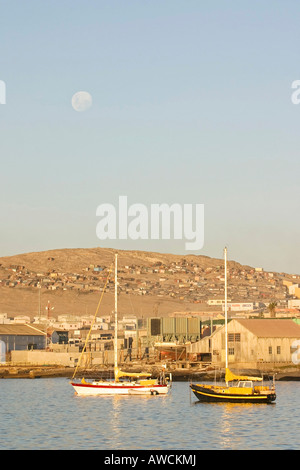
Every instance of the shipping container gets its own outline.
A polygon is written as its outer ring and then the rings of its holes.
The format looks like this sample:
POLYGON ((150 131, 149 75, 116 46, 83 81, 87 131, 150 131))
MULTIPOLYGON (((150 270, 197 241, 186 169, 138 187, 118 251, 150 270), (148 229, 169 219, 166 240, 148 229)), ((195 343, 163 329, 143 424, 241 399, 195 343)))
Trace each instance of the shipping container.
POLYGON ((187 318, 183 318, 177 317, 176 320, 176 334, 179 335, 186 335, 187 333, 187 318))
POLYGON ((157 336, 161 335, 161 318, 150 318, 150 335, 153 336, 157 336))
POLYGON ((163 317, 162 320, 162 334, 165 335, 175 335, 175 318, 167 317, 163 317))
POLYGON ((199 335, 200 335, 201 323, 200 319, 198 318, 188 318, 188 334, 199 335))

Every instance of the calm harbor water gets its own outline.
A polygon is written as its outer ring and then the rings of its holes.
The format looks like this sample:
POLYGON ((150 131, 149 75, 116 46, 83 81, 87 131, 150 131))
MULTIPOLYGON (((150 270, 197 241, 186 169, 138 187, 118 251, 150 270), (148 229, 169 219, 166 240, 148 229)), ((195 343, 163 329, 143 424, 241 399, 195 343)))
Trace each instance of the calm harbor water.
POLYGON ((143 397, 139 396, 119 397, 77 397, 67 378, 52 378, 50 379, 0 379, 0 449, 44 449, 153 450, 160 450, 257 449, 300 449, 299 428, 300 400, 300 382, 277 382, 277 400, 275 404, 206 404, 198 402, 190 392, 188 382, 174 382, 170 396, 143 397))

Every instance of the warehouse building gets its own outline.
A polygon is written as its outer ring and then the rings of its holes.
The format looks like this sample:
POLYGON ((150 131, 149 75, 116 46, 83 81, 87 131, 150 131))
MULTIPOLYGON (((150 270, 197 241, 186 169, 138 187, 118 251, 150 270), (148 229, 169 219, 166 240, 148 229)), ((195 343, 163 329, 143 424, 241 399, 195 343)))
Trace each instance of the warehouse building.
MULTIPOLYGON (((300 364, 300 325, 293 320, 281 319, 233 319, 228 322, 228 364, 233 364, 237 367, 258 367, 262 364, 274 365, 278 366, 283 365, 300 364)), ((218 328, 211 336, 202 339, 196 343, 189 345, 187 349, 188 353, 202 356, 209 357, 212 363, 224 366, 225 362, 225 326, 218 328)))
POLYGON ((19 325, 17 324, 0 324, 0 352, 1 362, 5 362, 7 360, 7 356, 11 351, 18 350, 45 349, 45 333, 42 331, 28 324, 19 325))

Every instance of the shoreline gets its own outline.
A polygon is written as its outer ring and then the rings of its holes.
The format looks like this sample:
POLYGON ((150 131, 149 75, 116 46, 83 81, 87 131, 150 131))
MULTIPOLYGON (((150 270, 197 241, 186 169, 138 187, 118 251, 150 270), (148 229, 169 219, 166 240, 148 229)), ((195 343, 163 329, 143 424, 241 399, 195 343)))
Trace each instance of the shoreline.
MULTIPOLYGON (((53 366, 38 366, 0 365, 0 379, 27 379, 50 378, 72 378, 76 368, 53 366)), ((217 373, 213 370, 195 370, 179 368, 175 369, 170 368, 166 370, 166 373, 172 373, 172 381, 189 381, 193 380, 210 381, 214 381, 217 373)), ((263 371, 265 377, 275 375, 275 381, 300 381, 300 370, 298 369, 288 367, 279 371, 273 370, 263 371)), ((147 371, 155 376, 161 368, 159 364, 147 367, 147 371)), ((254 370, 248 370, 240 374, 255 375, 262 372, 254 370)), ((220 380, 224 379, 224 371, 218 371, 217 375, 217 379, 220 380)), ((113 373, 113 369, 104 369, 99 370, 100 373, 113 373)))

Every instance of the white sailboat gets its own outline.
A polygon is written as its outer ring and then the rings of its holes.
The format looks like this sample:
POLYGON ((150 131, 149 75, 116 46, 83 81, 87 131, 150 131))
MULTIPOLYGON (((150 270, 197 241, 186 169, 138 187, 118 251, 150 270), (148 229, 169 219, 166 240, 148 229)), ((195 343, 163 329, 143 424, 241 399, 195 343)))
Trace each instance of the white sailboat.
POLYGON ((115 254, 115 322, 114 345, 114 380, 98 380, 88 381, 83 378, 80 382, 73 381, 71 382, 76 394, 83 396, 108 395, 167 395, 171 387, 171 381, 165 375, 163 367, 159 379, 151 378, 151 374, 145 373, 136 373, 121 371, 118 366, 118 344, 117 340, 118 324, 117 285, 118 287, 117 274, 117 254, 115 254))

